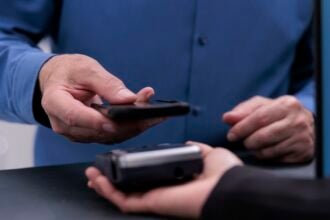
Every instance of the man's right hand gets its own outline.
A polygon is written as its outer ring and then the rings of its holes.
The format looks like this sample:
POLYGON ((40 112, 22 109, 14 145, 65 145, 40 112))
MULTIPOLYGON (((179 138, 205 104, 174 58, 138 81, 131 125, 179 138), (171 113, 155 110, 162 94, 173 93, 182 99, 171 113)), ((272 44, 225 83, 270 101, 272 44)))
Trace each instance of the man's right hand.
POLYGON ((94 109, 88 106, 92 103, 100 103, 102 98, 113 104, 127 104, 137 102, 147 102, 154 93, 153 89, 149 87, 144 88, 136 94, 129 90, 122 81, 108 72, 95 60, 87 56, 81 55, 59 55, 52 58, 44 64, 39 75, 39 82, 42 95, 42 106, 49 118, 53 131, 62 135, 73 141, 86 143, 93 142, 111 144, 121 142, 142 132, 148 128, 163 121, 161 118, 119 123, 110 120, 94 109))

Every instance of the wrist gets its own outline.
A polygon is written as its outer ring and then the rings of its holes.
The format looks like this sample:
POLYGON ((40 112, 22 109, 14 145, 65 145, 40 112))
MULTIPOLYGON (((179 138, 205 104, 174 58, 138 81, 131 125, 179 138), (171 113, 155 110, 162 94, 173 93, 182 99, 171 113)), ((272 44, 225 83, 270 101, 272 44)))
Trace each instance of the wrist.
POLYGON ((52 73, 59 65, 63 56, 66 56, 64 55, 55 55, 47 61, 45 62, 41 69, 39 73, 38 80, 40 92, 42 95, 45 87, 45 85, 46 83, 50 77, 52 73))

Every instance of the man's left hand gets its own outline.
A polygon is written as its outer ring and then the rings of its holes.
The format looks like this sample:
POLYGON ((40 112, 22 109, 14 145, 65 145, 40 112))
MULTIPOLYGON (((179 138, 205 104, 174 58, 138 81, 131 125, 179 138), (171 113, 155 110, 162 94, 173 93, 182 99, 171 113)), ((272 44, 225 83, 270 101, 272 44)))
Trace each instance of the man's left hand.
POLYGON ((314 122, 314 118, 311 112, 304 108, 300 102, 294 96, 283 96, 276 99, 272 99, 256 96, 240 104, 230 111, 223 115, 223 120, 232 126, 228 133, 227 137, 229 141, 243 141, 246 148, 255 152, 256 156, 261 159, 275 159, 282 162, 291 163, 308 161, 313 158, 315 152, 314 139, 315 141, 314 122))

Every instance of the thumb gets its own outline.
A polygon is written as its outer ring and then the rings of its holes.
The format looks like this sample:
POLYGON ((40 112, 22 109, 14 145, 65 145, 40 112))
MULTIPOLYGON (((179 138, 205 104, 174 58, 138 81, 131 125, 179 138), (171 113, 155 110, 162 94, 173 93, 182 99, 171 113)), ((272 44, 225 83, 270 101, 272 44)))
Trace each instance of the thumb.
POLYGON ((123 82, 119 79, 113 75, 105 71, 103 71, 93 75, 88 82, 89 86, 93 91, 94 92, 99 95, 105 99, 111 104, 128 104, 133 103, 137 100, 137 95, 127 88, 123 82))
POLYGON ((136 102, 140 102, 144 103, 149 102, 152 96, 154 96, 155 93, 153 88, 149 87, 144 87, 144 88, 140 90, 137 94, 137 97, 136 102))

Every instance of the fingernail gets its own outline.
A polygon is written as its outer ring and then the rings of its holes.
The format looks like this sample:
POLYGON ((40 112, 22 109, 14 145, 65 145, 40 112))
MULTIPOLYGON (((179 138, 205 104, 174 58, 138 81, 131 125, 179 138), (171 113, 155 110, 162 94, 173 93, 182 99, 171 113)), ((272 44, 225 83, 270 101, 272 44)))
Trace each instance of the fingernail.
POLYGON ((224 116, 230 114, 231 112, 232 111, 227 111, 229 112, 226 112, 223 114, 224 116))
POLYGON ((126 97, 130 97, 128 98, 134 97, 137 95, 135 94, 131 91, 127 89, 123 89, 119 91, 118 94, 119 96, 126 97))
POLYGON ((230 111, 223 114, 224 117, 229 117, 227 116, 231 117, 236 115, 240 112, 236 111, 230 111))
POLYGON ((230 112, 227 112, 223 114, 222 117, 223 119, 229 116, 227 115, 230 115, 230 112))
POLYGON ((154 94, 151 90, 147 95, 147 98, 150 99, 154 94))
POLYGON ((103 124, 102 127, 103 130, 107 132, 113 132, 114 130, 113 125, 111 124, 103 124))
POLYGON ((229 132, 227 136, 227 139, 232 142, 237 141, 238 138, 237 137, 234 133, 230 132, 229 132))

